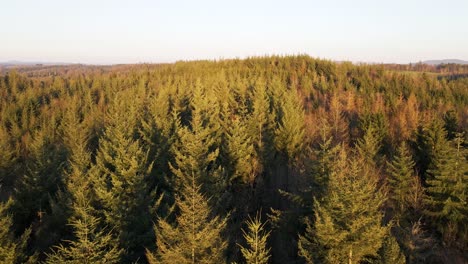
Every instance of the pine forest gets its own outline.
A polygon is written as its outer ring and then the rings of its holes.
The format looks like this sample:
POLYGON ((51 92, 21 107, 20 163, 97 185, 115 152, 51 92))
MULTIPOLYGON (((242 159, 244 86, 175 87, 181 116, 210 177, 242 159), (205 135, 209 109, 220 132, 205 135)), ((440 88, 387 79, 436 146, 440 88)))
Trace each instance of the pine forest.
POLYGON ((278 263, 376 263, 381 264, 468 263, 468 65, 446 64, 435 66, 424 64, 357 64, 319 59, 303 55, 175 62, 166 64, 31 66, 0 69, 0 263, 151 263, 181 264, 242 263, 255 264, 278 263))

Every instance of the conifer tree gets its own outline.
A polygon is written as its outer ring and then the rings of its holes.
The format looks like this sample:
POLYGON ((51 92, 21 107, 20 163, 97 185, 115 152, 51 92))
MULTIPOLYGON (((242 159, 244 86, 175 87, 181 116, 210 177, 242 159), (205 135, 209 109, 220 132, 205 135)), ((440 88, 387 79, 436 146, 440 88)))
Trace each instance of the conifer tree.
POLYGON ((379 210, 384 201, 384 196, 377 188, 377 180, 367 174, 366 170, 355 160, 348 162, 346 153, 341 149, 339 159, 333 167, 326 195, 322 201, 315 200, 314 206, 315 218, 314 224, 308 223, 305 235, 299 237, 299 255, 303 256, 308 262, 317 261, 321 263, 358 263, 367 257, 376 256, 388 228, 381 225, 383 215, 379 210))
POLYGON ((227 132, 227 145, 229 161, 232 164, 231 181, 237 180, 244 184, 247 183, 252 185, 255 179, 259 162, 258 157, 256 157, 255 149, 251 137, 247 130, 248 121, 243 120, 241 116, 235 116, 229 123, 229 129, 227 132))
POLYGON ((87 148, 88 135, 73 112, 66 117, 64 138, 71 154, 69 161, 69 167, 66 185, 70 201, 71 216, 69 223, 73 229, 73 238, 66 241, 53 249, 52 253, 48 254, 46 263, 114 263, 118 263, 123 252, 119 247, 118 241, 114 238, 110 232, 107 232, 102 229, 102 220, 97 217, 95 209, 92 205, 96 198, 94 195, 91 180, 88 176, 91 164, 91 159, 90 154, 87 148))
POLYGON ((150 264, 159 263, 169 264, 174 263, 184 264, 193 263, 204 263, 209 264, 222 263, 225 261, 224 254, 227 244, 221 234, 226 227, 227 219, 214 216, 208 204, 208 200, 205 196, 201 194, 201 186, 195 182, 199 180, 199 175, 192 173, 190 181, 184 181, 180 195, 176 196, 176 202, 177 212, 175 224, 172 224, 163 218, 160 218, 155 226, 155 232, 157 237, 156 244, 157 248, 154 253, 147 250, 147 257, 150 264))
POLYGON ((46 263, 57 264, 67 263, 72 264, 87 263, 85 264, 100 263, 104 264, 109 263, 120 263, 122 251, 119 247, 119 243, 114 238, 111 233, 108 233, 100 228, 101 220, 97 217, 93 215, 93 209, 83 189, 77 192, 75 190, 75 200, 73 208, 74 212, 74 217, 70 224, 74 230, 74 239, 69 241, 65 241, 66 244, 62 244, 54 248, 53 252, 47 255, 47 259, 46 263))
POLYGON ((265 222, 262 222, 258 212, 254 219, 250 218, 245 222, 249 231, 242 230, 244 238, 249 246, 245 247, 240 244, 241 252, 247 264, 267 264, 269 260, 270 256, 270 249, 267 245, 267 241, 270 233, 265 231, 265 222))
POLYGON ((446 130, 441 130, 442 133, 441 140, 436 142, 437 144, 433 146, 432 158, 427 171, 427 181, 426 196, 423 198, 426 205, 425 215, 431 218, 437 229, 442 233, 445 242, 449 244, 458 238, 466 239, 468 230, 467 229, 467 203, 468 183, 468 171, 466 150, 462 147, 462 138, 459 134, 453 143, 445 139, 446 130))
POLYGON ((329 121, 332 136, 335 143, 347 143, 349 140, 349 133, 348 129, 349 125, 347 120, 343 117, 343 107, 339 99, 338 93, 334 93, 330 99, 327 115, 328 123, 329 121))
POLYGON ((96 163, 90 171, 90 176, 93 180, 94 190, 103 213, 106 225, 113 230, 115 236, 119 239, 120 247, 127 251, 123 261, 134 261, 144 253, 144 247, 150 244, 153 238, 151 230, 151 217, 150 210, 152 206, 154 195, 147 185, 147 179, 152 165, 148 159, 148 152, 141 145, 141 141, 134 138, 136 128, 137 106, 130 101, 125 104, 123 98, 117 97, 115 102, 108 114, 108 123, 102 136, 99 141, 99 147, 96 157, 96 163))
POLYGON ((0 125, 0 180, 0 185, 1 185, 5 186, 5 182, 7 186, 13 185, 12 184, 14 180, 7 176, 11 174, 12 173, 8 170, 14 162, 15 158, 14 154, 10 146, 8 141, 9 137, 8 133, 1 123, 0 125))
POLYGON ((31 233, 31 229, 28 229, 17 239, 14 234, 12 229, 13 227, 13 220, 11 216, 8 211, 12 203, 11 199, 4 203, 0 203, 0 263, 4 263, 8 264, 28 262, 28 259, 31 263, 35 259, 29 259, 25 254, 25 250, 29 237, 31 233))
POLYGON ((389 200, 393 209, 395 210, 395 214, 398 218, 403 214, 410 205, 410 197, 412 196, 414 179, 414 172, 413 172, 415 164, 412 158, 408 148, 405 142, 402 142, 398 149, 396 154, 391 162, 388 163, 388 181, 390 189, 389 200))
POLYGON ((329 178, 333 165, 335 159, 340 148, 340 145, 335 145, 332 143, 337 141, 332 130, 333 128, 331 127, 326 119, 322 119, 320 123, 319 135, 319 139, 316 146, 313 151, 315 158, 312 162, 313 183, 312 194, 313 196, 318 198, 323 196, 327 192, 329 178))
POLYGON ((305 129, 304 124, 304 111, 297 95, 295 91, 285 91, 282 97, 283 99, 280 105, 280 118, 279 127, 275 131, 275 145, 278 151, 285 153, 289 160, 294 160, 302 149, 304 142, 305 129))
POLYGON ((377 164, 377 156, 382 145, 381 139, 378 134, 375 125, 370 124, 364 132, 363 137, 357 141, 356 150, 357 153, 364 163, 363 166, 367 166, 370 169, 375 168, 377 164))
POLYGON ((0 263, 14 263, 16 246, 14 242, 14 236, 10 229, 11 229, 12 225, 12 221, 11 217, 7 213, 8 203, 4 204, 0 202, 0 263))
POLYGON ((180 191, 183 185, 191 182, 192 174, 197 179, 198 183, 202 185, 202 191, 214 199, 213 203, 217 203, 220 195, 223 191, 226 181, 222 174, 222 168, 216 164, 219 155, 218 140, 219 126, 210 121, 211 113, 208 109, 209 107, 209 102, 200 86, 195 86, 194 96, 191 102, 192 114, 189 126, 182 125, 180 118, 176 122, 176 129, 177 139, 172 146, 172 153, 174 161, 168 165, 175 178, 176 190, 180 191))
POLYGON ((274 152, 273 144, 274 132, 274 119, 275 121, 274 113, 271 109, 271 104, 272 104, 266 89, 266 82, 260 77, 256 82, 250 97, 252 102, 251 117, 249 120, 249 135, 251 135, 252 141, 256 154, 255 156, 258 157, 258 162, 256 170, 257 174, 261 174, 267 165, 269 163, 274 152))
POLYGON ((387 234, 382 245, 382 246, 379 251, 380 255, 380 260, 379 258, 381 264, 405 264, 406 260, 404 254, 403 254, 397 241, 393 235, 389 234, 387 234))
MULTIPOLYGON (((43 131, 38 131, 34 136, 33 140, 30 145, 31 159, 26 164, 26 173, 16 185, 12 207, 14 212, 14 223, 18 230, 22 231, 29 227, 34 222, 38 223, 44 226, 43 217, 47 214, 51 214, 51 206, 50 201, 60 187, 64 185, 60 175, 63 170, 64 161, 63 160, 65 156, 64 151, 58 146, 52 142, 52 136, 43 131)), ((52 238, 51 234, 48 234, 45 239, 52 238)), ((47 247, 50 245, 42 245, 47 247)))

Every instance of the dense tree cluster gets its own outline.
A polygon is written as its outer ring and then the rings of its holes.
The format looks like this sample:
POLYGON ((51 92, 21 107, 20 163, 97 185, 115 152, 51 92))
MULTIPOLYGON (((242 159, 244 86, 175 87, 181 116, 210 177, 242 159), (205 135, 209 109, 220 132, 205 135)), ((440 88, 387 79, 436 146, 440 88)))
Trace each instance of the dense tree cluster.
POLYGON ((362 263, 463 263, 467 261, 468 224, 468 81, 466 68, 454 65, 443 66, 354 65, 350 63, 335 63, 303 56, 273 57, 233 60, 181 62, 158 65, 78 66, 44 67, 4 70, 0 78, 0 263, 362 263))

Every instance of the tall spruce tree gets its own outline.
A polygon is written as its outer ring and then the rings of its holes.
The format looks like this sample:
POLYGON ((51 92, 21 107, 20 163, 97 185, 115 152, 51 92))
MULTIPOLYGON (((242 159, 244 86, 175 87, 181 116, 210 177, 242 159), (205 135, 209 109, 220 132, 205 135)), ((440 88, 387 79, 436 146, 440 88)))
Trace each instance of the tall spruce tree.
POLYGON ((53 264, 61 264, 63 263, 74 264, 84 263, 88 264, 97 263, 101 264, 112 263, 121 263, 121 257, 123 250, 119 248, 119 244, 110 232, 106 232, 100 227, 101 221, 95 214, 86 194, 83 189, 74 192, 74 202, 73 207, 74 215, 70 223, 74 231, 74 240, 64 241, 65 243, 55 247, 51 253, 47 255, 46 263, 53 264))
POLYGON ((25 251, 29 237, 31 233, 31 229, 27 229, 20 238, 16 238, 12 229, 13 227, 13 220, 11 216, 8 211, 9 211, 12 204, 12 200, 11 199, 4 203, 0 203, 0 263, 10 264, 19 263, 33 263, 35 258, 28 258, 25 251))
POLYGON ((169 264, 174 263, 185 264, 192 263, 202 263, 209 264, 222 263, 225 261, 224 254, 227 244, 221 234, 226 227, 227 219, 214 216, 208 203, 208 199, 201 193, 201 186, 196 182, 200 180, 198 174, 192 173, 190 181, 184 180, 180 194, 176 198, 176 203, 177 211, 175 224, 172 224, 163 218, 160 218, 155 226, 155 232, 157 237, 156 244, 157 248, 154 253, 147 250, 147 257, 150 264, 157 263, 169 264))
POLYGON ((381 248, 380 247, 379 254, 380 254, 379 263, 384 264, 405 264, 406 262, 405 256, 401 250, 399 245, 397 241, 394 236, 392 236, 389 232, 385 238, 381 248))
POLYGON ((301 151, 304 144, 305 135, 304 116, 304 110, 295 90, 288 90, 283 93, 281 104, 280 102, 279 126, 275 131, 275 145, 278 151, 286 154, 288 160, 293 161, 301 151))
POLYGON ((410 205, 410 197, 412 197, 413 188, 412 187, 414 183, 414 168, 415 164, 412 158, 408 148, 405 142, 402 142, 397 151, 397 152, 392 161, 387 163, 388 183, 390 188, 389 199, 390 204, 394 211, 395 216, 399 219, 402 215, 410 205))
POLYGON ((377 256, 378 252, 388 228, 381 224, 383 215, 380 209, 385 200, 383 195, 377 187, 377 180, 369 176, 367 171, 354 158, 350 162, 345 151, 341 150, 339 158, 332 170, 326 195, 321 201, 315 200, 314 207, 315 216, 313 221, 308 221, 306 233, 298 238, 299 255, 303 256, 308 263, 315 261, 321 263, 358 263, 368 257, 377 256))
POLYGON ((266 222, 261 222, 261 217, 258 212, 253 220, 249 215, 249 218, 246 222, 247 228, 248 230, 246 231, 242 228, 244 238, 247 243, 247 247, 240 245, 241 252, 247 264, 267 264, 270 258, 270 249, 267 245, 268 239, 270 232, 265 231, 265 226, 266 222))
POLYGON ((180 192, 183 185, 191 182, 192 174, 196 178, 203 191, 217 203, 219 197, 222 193, 227 179, 223 177, 222 168, 217 163, 219 153, 218 140, 219 126, 210 121, 213 113, 209 110, 209 101, 206 97, 201 86, 197 85, 195 89, 191 104, 192 113, 189 125, 183 125, 179 118, 176 122, 176 133, 177 139, 172 146, 171 152, 174 160, 169 166, 174 178, 173 178, 176 189, 180 192))
POLYGON ((14 190, 12 208, 14 225, 17 232, 21 233, 33 225, 32 232, 34 247, 39 251, 43 251, 47 249, 52 245, 60 240, 61 234, 66 224, 66 217, 63 217, 62 206, 55 202, 53 198, 55 197, 59 189, 63 187, 63 180, 61 176, 65 162, 65 152, 61 146, 54 142, 54 135, 42 130, 36 132, 30 147, 30 158, 26 163, 26 174, 18 181, 14 190))
POLYGON ((442 234, 445 242, 449 244, 458 239, 466 240, 467 236, 467 217, 468 213, 467 204, 468 182, 468 166, 466 150, 462 144, 462 138, 459 134, 452 143, 446 139, 446 133, 444 129, 439 130, 442 134, 432 147, 431 160, 427 172, 427 186, 424 201, 426 205, 425 215, 431 219, 440 233, 442 234))
POLYGON ((377 129, 373 124, 369 124, 365 130, 362 138, 358 139, 356 146, 356 151, 358 155, 362 160, 364 164, 361 166, 365 166, 369 169, 375 169, 377 165, 378 158, 378 154, 382 145, 381 139, 378 134, 377 129))
POLYGON ((153 233, 151 229, 151 211, 154 198, 153 192, 148 188, 147 180, 152 164, 148 158, 148 152, 142 147, 141 140, 135 139, 138 108, 132 101, 127 101, 122 98, 123 94, 116 98, 114 104, 108 112, 108 122, 103 135, 99 141, 99 148, 96 155, 96 163, 90 171, 90 176, 93 180, 94 189, 103 214, 106 225, 113 230, 114 236, 119 238, 119 246, 125 250, 123 261, 129 262, 137 260, 144 254, 144 247, 150 245, 153 240, 153 233))
POLYGON ((66 185, 70 201, 71 217, 68 224, 73 228, 73 237, 69 240, 64 241, 61 245, 53 248, 52 253, 48 254, 46 263, 114 263, 118 263, 123 252, 119 247, 118 241, 114 238, 110 232, 105 231, 102 227, 102 220, 96 216, 96 210, 92 205, 96 199, 93 190, 89 172, 91 165, 91 158, 90 153, 87 147, 88 143, 88 134, 74 113, 67 115, 64 125, 64 138, 71 154, 69 160, 66 185))

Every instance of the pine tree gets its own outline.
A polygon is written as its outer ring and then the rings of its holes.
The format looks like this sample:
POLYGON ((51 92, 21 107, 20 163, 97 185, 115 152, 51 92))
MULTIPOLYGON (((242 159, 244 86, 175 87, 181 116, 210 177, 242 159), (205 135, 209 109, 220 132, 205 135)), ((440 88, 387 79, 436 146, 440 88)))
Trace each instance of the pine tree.
POLYGON ((462 138, 459 134, 453 143, 446 140, 446 132, 442 129, 441 140, 434 142, 438 144, 432 145, 431 162, 427 171, 427 181, 426 196, 423 198, 426 205, 425 215, 432 219, 437 229, 442 233, 445 242, 449 244, 459 238, 466 239, 467 235, 467 217, 468 213, 467 208, 468 176, 467 155, 465 150, 462 145, 462 138))
POLYGON ((252 142, 255 149, 256 157, 258 157, 257 162, 256 174, 260 175, 268 165, 274 152, 274 142, 273 144, 274 133, 275 115, 271 108, 271 101, 266 89, 266 82, 260 77, 255 83, 252 93, 250 95, 250 101, 252 101, 251 110, 251 117, 248 123, 249 124, 248 133, 252 139, 252 142))
POLYGON ((232 172, 230 172, 232 182, 236 180, 242 183, 252 185, 256 177, 259 159, 256 155, 252 139, 247 131, 247 127, 248 121, 243 120, 241 116, 235 116, 229 123, 229 129, 226 136, 227 142, 227 149, 229 161, 232 165, 232 172))
POLYGON ((388 176, 388 181, 390 189, 389 200, 391 206, 394 210, 397 217, 401 217, 402 215, 410 205, 410 197, 412 197, 413 188, 412 187, 414 183, 414 168, 415 164, 412 158, 408 148, 405 142, 402 142, 397 151, 397 152, 392 161, 387 163, 388 167, 387 169, 389 177, 388 176))
POLYGON ((118 263, 123 252, 119 247, 119 243, 112 235, 101 228, 103 221, 96 216, 96 211, 92 205, 96 198, 94 195, 91 180, 88 176, 91 164, 90 154, 87 148, 88 135, 74 113, 68 116, 65 123, 64 136, 65 141, 71 153, 66 187, 69 195, 70 205, 72 213, 69 222, 73 229, 73 238, 66 241, 53 249, 52 253, 48 254, 46 263, 114 263, 118 263))
MULTIPOLYGON (((46 134, 46 131, 38 131, 34 136, 33 140, 30 146, 31 158, 26 164, 26 173, 17 184, 14 193, 12 208, 14 215, 14 222, 17 229, 21 231, 26 230, 32 223, 39 224, 36 228, 34 235, 37 235, 36 230, 40 233, 42 227, 47 226, 47 221, 44 221, 44 216, 53 216, 51 209, 51 197, 54 197, 58 189, 64 185, 60 175, 63 170, 65 154, 63 149, 52 142, 53 135, 46 134)), ((57 242, 49 239, 53 237, 51 233, 46 236, 36 238, 39 247, 50 247, 49 243, 57 242)))
POLYGON ((12 186, 14 179, 7 177, 12 174, 10 170, 12 165, 15 160, 15 156, 12 150, 8 141, 9 137, 7 130, 6 130, 1 123, 0 126, 0 180, 0 185, 7 186, 12 186))
POLYGON ((293 161, 301 151, 304 143, 305 128, 304 123, 304 111, 297 95, 295 91, 288 91, 290 90, 284 92, 282 97, 283 99, 280 104, 280 111, 279 118, 280 116, 279 126, 275 131, 275 145, 278 151, 285 153, 289 161, 293 161))
POLYGON ((358 155, 362 160, 364 164, 361 164, 369 169, 376 168, 378 159, 378 154, 382 145, 381 139, 378 134, 375 126, 371 124, 367 128, 364 132, 363 138, 357 140, 356 151, 358 155))
POLYGON ((7 212, 8 208, 11 203, 11 199, 10 201, 4 204, 0 202, 0 263, 14 263, 15 260, 16 246, 14 239, 14 235, 11 230, 12 226, 12 221, 11 217, 7 212))
MULTIPOLYGON (((27 245, 27 242, 31 233, 31 229, 27 229, 19 239, 15 238, 12 228, 13 228, 13 220, 11 216, 8 211, 9 211, 12 204, 12 200, 11 199, 4 203, 0 203, 0 263, 10 264, 17 263, 23 263, 27 262, 28 258, 25 254, 25 249, 27 245)), ((34 261, 34 259, 29 259, 29 261, 34 261)))
POLYGON ((184 181, 180 195, 176 197, 176 206, 178 210, 176 221, 174 225, 170 223, 164 218, 160 218, 155 226, 155 231, 157 238, 156 245, 158 249, 154 253, 147 250, 147 257, 150 264, 157 263, 176 263, 180 264, 191 263, 202 263, 209 264, 222 263, 225 261, 224 254, 227 244, 221 235, 226 226, 227 219, 218 217, 213 215, 208 204, 208 199, 201 194, 201 186, 196 183, 198 176, 193 172, 190 182, 184 181))
POLYGON ((346 153, 341 149, 339 159, 333 167, 326 195, 322 201, 315 200, 314 205, 315 219, 313 226, 309 223, 305 234, 299 237, 299 254, 305 258, 308 262, 317 261, 321 263, 358 263, 367 257, 376 256, 388 228, 381 225, 383 214, 379 211, 384 201, 384 196, 377 188, 377 180, 369 176, 366 170, 355 160, 348 162, 346 153))
POLYGON ((153 239, 153 234, 151 230, 151 211, 154 195, 147 185, 147 178, 151 170, 152 165, 148 159, 148 152, 143 148, 140 140, 135 139, 136 121, 138 109, 131 101, 125 104, 123 98, 117 97, 115 102, 108 114, 108 123, 102 136, 99 141, 99 147, 96 157, 96 164, 90 169, 90 176, 93 180, 94 190, 103 213, 106 225, 113 230, 114 234, 119 240, 120 247, 126 250, 123 261, 134 261, 144 254, 144 247, 150 245, 153 239))
POLYGON ((258 212, 254 219, 250 218, 245 222, 249 231, 242 230, 245 241, 246 240, 248 247, 240 245, 242 255, 245 259, 247 264, 267 264, 270 258, 270 248, 267 247, 267 242, 270 232, 265 232, 265 222, 262 222, 258 212))
POLYGON ((221 167, 217 165, 217 161, 219 154, 218 140, 219 126, 209 120, 214 115, 208 110, 209 102, 200 86, 196 86, 191 104, 192 111, 190 124, 188 126, 182 125, 180 118, 176 122, 176 129, 177 139, 172 146, 172 153, 174 161, 169 166, 174 178, 176 190, 180 191, 184 184, 190 184, 192 175, 200 182, 197 183, 202 185, 202 191, 212 198, 216 204, 220 195, 221 195, 226 184, 226 179, 223 175, 221 167))
POLYGON ((117 242, 110 233, 107 233, 100 228, 101 220, 93 215, 93 210, 86 196, 83 192, 75 192, 75 202, 73 207, 74 215, 73 219, 70 224, 74 230, 74 239, 70 241, 64 241, 67 243, 56 247, 52 253, 48 254, 46 263, 54 264, 69 263, 84 263, 88 264, 95 263, 120 263, 121 255, 123 252, 119 247, 117 242))
POLYGON ((328 188, 328 183, 332 168, 338 152, 340 148, 340 145, 333 145, 336 139, 332 130, 333 129, 325 118, 320 121, 319 138, 316 146, 313 150, 313 154, 315 155, 315 159, 311 163, 312 167, 313 181, 312 195, 315 197, 320 198, 324 195, 328 188))
POLYGON ((380 256, 380 263, 383 264, 405 264, 406 260, 404 255, 401 250, 399 245, 395 237, 390 234, 387 234, 382 245, 381 249, 379 250, 380 256))

